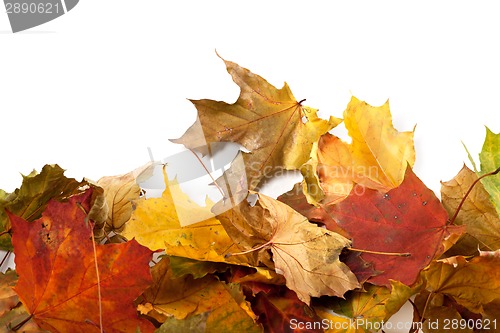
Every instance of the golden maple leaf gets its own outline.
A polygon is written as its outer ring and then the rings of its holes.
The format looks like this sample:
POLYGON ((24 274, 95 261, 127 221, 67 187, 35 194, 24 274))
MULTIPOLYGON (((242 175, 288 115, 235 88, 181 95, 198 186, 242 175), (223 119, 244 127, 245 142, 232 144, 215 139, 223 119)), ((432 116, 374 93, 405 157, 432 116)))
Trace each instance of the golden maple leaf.
POLYGON ((379 107, 374 107, 353 97, 344 112, 344 122, 352 141, 349 145, 337 137, 328 133, 322 136, 317 144, 313 149, 311 159, 308 163, 309 168, 302 168, 305 179, 316 184, 312 188, 317 191, 307 194, 307 187, 304 187, 309 202, 315 204, 323 199, 323 204, 331 204, 343 199, 350 193, 354 183, 370 188, 385 191, 385 192, 400 185, 404 178, 407 165, 413 166, 415 159, 415 152, 413 142, 413 132, 398 132, 393 126, 388 102, 379 107), (317 179, 312 177, 310 173, 318 175, 317 179))
POLYGON ((134 238, 141 244, 153 250, 164 249, 170 255, 184 257, 204 261, 224 262, 245 265, 249 264, 246 256, 226 258, 224 254, 238 249, 226 232, 221 224, 209 210, 213 203, 208 199, 206 207, 201 207, 194 202, 184 193, 180 189, 176 181, 169 181, 165 168, 163 167, 164 179, 166 186, 161 198, 140 199, 134 202, 135 208, 129 221, 121 234, 128 239, 134 238), (200 222, 184 225, 180 222, 188 220, 200 222))

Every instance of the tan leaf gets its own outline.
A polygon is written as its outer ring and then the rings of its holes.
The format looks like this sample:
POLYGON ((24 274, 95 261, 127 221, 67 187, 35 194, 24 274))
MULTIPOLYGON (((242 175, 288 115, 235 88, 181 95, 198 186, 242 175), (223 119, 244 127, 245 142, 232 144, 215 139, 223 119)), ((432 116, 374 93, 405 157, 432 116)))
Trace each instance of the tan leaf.
POLYGON ((103 177, 97 181, 97 185, 103 188, 107 206, 108 206, 108 213, 106 221, 105 230, 107 232, 113 231, 119 233, 123 230, 125 223, 130 219, 132 212, 132 201, 140 198, 141 189, 138 184, 151 176, 155 165, 152 161, 143 166, 126 174, 115 176, 109 176, 103 177))
POLYGON ((339 260, 339 255, 342 249, 350 245, 350 241, 344 237, 308 222, 307 218, 301 215, 286 205, 265 195, 259 194, 257 203, 253 207, 245 200, 237 206, 217 216, 233 240, 244 250, 253 250, 264 264, 269 265, 267 254, 269 248, 273 254, 272 258, 276 271, 285 277, 287 287, 293 290, 303 302, 309 304, 311 296, 318 297, 323 295, 342 296, 346 291, 359 287, 357 279, 347 266, 339 260))

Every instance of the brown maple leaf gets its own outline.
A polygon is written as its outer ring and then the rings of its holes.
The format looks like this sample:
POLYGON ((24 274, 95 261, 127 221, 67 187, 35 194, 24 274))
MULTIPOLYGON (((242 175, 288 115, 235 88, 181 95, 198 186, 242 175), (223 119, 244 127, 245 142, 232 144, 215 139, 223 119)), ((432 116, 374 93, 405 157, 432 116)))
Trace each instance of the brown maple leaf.
MULTIPOLYGON (((484 318, 497 319, 500 314, 500 261, 498 256, 483 256, 475 257, 469 260, 462 256, 456 256, 434 262, 422 271, 422 276, 425 290, 416 298, 418 311, 423 315, 425 319, 431 319, 435 314, 433 310, 437 306, 441 307, 446 306, 452 310, 463 313, 462 307, 474 314, 478 314, 484 318), (450 304, 442 304, 443 297, 454 301, 450 304)), ((497 327, 491 326, 491 332, 499 332, 497 327)), ((449 309, 447 313, 452 313, 449 309)))
MULTIPOLYGON (((470 191, 455 219, 454 224, 466 226, 466 233, 446 255, 454 254, 469 255, 477 253, 478 249, 489 250, 495 250, 500 249, 500 219, 488 193, 482 183, 478 182, 470 191)), ((474 172, 464 165, 458 174, 451 180, 446 182, 442 182, 441 195, 443 204, 450 216, 453 216, 457 210, 464 197, 478 177, 474 172)))
POLYGON ((217 216, 229 235, 237 245, 247 252, 253 252, 261 262, 268 266, 275 267, 276 271, 285 277, 287 287, 296 292, 300 300, 309 304, 311 296, 318 297, 323 295, 342 296, 346 291, 359 287, 357 279, 347 266, 339 260, 339 255, 342 249, 350 245, 349 240, 340 235, 310 223, 307 219, 286 205, 265 195, 259 194, 256 205, 251 207, 247 200, 217 216), (268 249, 272 251, 272 263, 270 259, 268 249))
POLYGON ((304 106, 296 100, 287 84, 280 89, 276 88, 261 77, 232 62, 224 60, 228 71, 237 85, 241 88, 240 95, 237 101, 233 104, 205 99, 192 101, 198 111, 198 121, 188 129, 182 137, 172 141, 176 143, 180 143, 191 149, 195 149, 205 153, 209 152, 211 144, 215 142, 237 142, 251 152, 243 154, 248 185, 249 190, 255 189, 263 178, 273 174, 278 169, 297 169, 308 160, 312 145, 322 135, 338 124, 342 120, 332 117, 328 121, 318 118, 317 110, 304 106))
MULTIPOLYGON (((12 225, 16 267, 19 277, 15 290, 33 318, 40 327, 53 333, 80 332, 99 332, 100 316, 99 312, 98 287, 91 233, 91 224, 86 225, 86 213, 89 209, 92 191, 88 190, 82 194, 71 197, 68 202, 50 201, 41 218, 31 223, 19 217, 9 214, 12 225)), ((138 326, 143 333, 152 332, 154 328, 148 321, 138 318, 133 302, 152 281, 149 268, 152 252, 133 240, 127 243, 98 246, 96 251, 100 280, 103 328, 106 333, 133 332, 138 326)))

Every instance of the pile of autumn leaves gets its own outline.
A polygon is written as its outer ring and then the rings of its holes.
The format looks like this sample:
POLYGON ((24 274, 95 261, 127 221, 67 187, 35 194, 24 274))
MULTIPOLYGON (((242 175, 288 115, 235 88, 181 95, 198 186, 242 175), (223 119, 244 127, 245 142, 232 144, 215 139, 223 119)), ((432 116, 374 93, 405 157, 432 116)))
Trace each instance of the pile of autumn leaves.
POLYGON ((167 186, 161 198, 145 198, 138 184, 154 169, 151 163, 130 173, 93 182, 66 178, 58 165, 47 165, 39 172, 24 176, 22 186, 12 194, 0 190, 0 248, 15 253, 16 269, 0 275, 0 326, 3 332, 100 332, 139 332, 369 332, 388 320, 410 297, 414 306, 414 321, 423 323, 424 332, 440 331, 424 324, 451 319, 467 319, 470 327, 454 328, 454 332, 500 331, 493 322, 485 329, 487 321, 500 317, 500 220, 500 175, 485 178, 475 185, 456 218, 452 218, 465 194, 477 177, 500 166, 500 136, 488 131, 480 157, 481 167, 474 172, 464 167, 454 179, 442 184, 442 203, 410 170, 415 160, 413 132, 399 132, 393 127, 388 104, 376 108, 352 97, 342 118, 353 143, 344 142, 328 132, 343 121, 335 118, 319 119, 317 111, 296 101, 287 85, 278 90, 260 77, 231 62, 225 61, 229 73, 242 90, 235 104, 197 99, 198 121, 177 141, 198 153, 215 153, 206 148, 217 142, 237 142, 249 151, 238 155, 244 164, 235 164, 217 181, 225 199, 201 208, 179 189, 179 185, 164 174, 167 186), (259 185, 281 170, 301 170, 304 181, 277 199, 258 193, 259 185), (182 225, 183 217, 210 216, 210 210, 217 213, 194 224, 182 225))

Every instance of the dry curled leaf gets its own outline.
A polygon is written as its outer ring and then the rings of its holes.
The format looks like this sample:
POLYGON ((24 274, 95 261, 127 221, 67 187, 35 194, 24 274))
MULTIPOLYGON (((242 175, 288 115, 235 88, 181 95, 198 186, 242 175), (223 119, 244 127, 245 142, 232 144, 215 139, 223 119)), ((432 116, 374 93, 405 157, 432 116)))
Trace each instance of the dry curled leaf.
MULTIPOLYGON (((138 184, 151 176, 156 163, 152 162, 151 162, 126 174, 115 176, 108 176, 100 178, 96 184, 104 189, 104 195, 107 208, 101 205, 102 209, 107 212, 104 228, 105 233, 113 232, 120 233, 124 228, 126 222, 130 219, 132 212, 132 200, 138 200, 142 191, 138 184)), ((103 235, 97 239, 98 241, 105 237, 103 235)))

